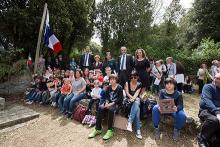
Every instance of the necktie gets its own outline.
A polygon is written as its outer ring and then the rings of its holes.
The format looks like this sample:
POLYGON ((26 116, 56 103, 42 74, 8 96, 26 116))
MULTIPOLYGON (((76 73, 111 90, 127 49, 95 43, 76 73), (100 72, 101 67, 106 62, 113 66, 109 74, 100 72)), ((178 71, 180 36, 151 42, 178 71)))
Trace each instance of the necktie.
POLYGON ((85 54, 84 66, 86 66, 88 55, 89 54, 85 54))
POLYGON ((123 70, 123 68, 125 60, 125 55, 122 56, 122 60, 121 64, 120 69, 123 70))

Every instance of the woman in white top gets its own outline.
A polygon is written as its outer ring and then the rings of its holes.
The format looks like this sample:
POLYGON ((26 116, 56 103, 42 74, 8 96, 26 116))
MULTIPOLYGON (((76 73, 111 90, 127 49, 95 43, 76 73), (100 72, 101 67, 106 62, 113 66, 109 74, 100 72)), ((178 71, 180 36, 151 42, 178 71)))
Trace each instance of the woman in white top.
POLYGON ((201 65, 197 73, 198 80, 199 90, 199 94, 201 94, 203 86, 205 85, 203 84, 206 84, 212 80, 212 77, 209 73, 207 69, 207 65, 205 63, 201 64, 201 65))
POLYGON ((152 91, 156 93, 159 93, 159 91, 161 87, 162 82, 161 82, 163 74, 162 70, 162 66, 160 62, 161 61, 156 61, 154 67, 153 67, 151 72, 154 78, 153 82, 152 91))

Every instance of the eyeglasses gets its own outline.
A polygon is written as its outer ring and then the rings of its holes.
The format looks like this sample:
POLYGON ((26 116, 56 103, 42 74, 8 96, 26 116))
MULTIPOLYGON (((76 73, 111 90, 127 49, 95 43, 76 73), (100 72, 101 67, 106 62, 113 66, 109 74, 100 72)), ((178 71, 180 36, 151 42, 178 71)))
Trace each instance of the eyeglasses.
POLYGON ((131 79, 137 79, 137 77, 136 76, 132 76, 131 79))

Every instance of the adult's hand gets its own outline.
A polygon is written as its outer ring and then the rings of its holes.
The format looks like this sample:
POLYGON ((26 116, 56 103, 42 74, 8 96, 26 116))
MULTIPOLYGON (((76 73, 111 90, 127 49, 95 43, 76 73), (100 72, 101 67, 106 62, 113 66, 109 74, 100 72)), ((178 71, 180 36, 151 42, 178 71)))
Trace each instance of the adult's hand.
POLYGON ((175 112, 177 112, 177 107, 175 105, 173 108, 174 113, 175 112))
POLYGON ((219 121, 220 124, 220 114, 217 114, 217 118, 219 121))

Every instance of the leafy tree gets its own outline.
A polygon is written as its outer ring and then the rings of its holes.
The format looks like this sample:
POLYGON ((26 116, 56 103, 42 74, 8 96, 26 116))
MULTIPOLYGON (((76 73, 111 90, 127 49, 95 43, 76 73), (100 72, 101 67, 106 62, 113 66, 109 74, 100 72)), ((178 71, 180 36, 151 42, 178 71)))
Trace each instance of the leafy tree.
MULTIPOLYGON (((27 56, 30 51, 34 54, 36 48, 38 33, 42 15, 44 3, 47 1, 50 14, 50 20, 51 26, 53 31, 57 37, 62 43, 64 50, 64 55, 68 55, 74 46, 85 46, 89 41, 92 35, 93 27, 93 22, 95 18, 95 0, 75 0, 73 1, 65 0, 17 0, 2 0, 0 3, 0 22, 2 22, 0 26, 0 41, 6 49, 9 48, 9 44, 13 45, 14 48, 24 48, 25 50, 24 55, 27 56)), ((50 49, 45 49, 46 47, 42 45, 42 51, 50 52, 50 49)))
POLYGON ((152 21, 151 17, 152 15, 150 0, 120 0, 122 1, 114 0, 103 0, 97 7, 97 19, 96 26, 100 33, 104 51, 110 49, 111 51, 114 50, 113 54, 119 53, 118 49, 122 46, 127 46, 131 51, 146 44, 147 44, 148 39, 150 32, 150 25, 152 21))
POLYGON ((195 0, 194 4, 193 5, 193 9, 188 13, 192 13, 190 19, 190 27, 185 31, 187 32, 185 38, 186 36, 186 43, 192 49, 197 47, 200 43, 203 38, 209 38, 209 37, 215 41, 216 42, 220 42, 220 1, 218 0, 195 0))

